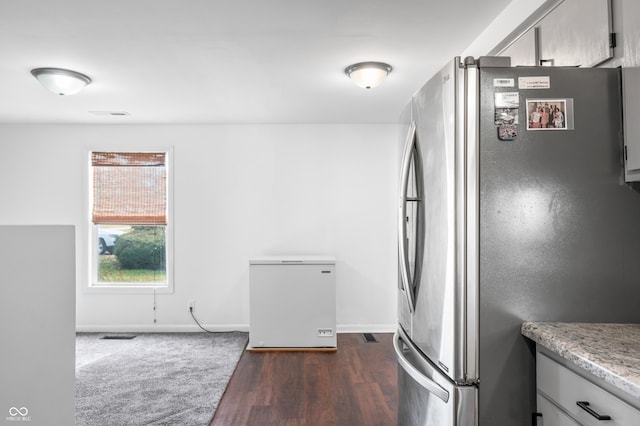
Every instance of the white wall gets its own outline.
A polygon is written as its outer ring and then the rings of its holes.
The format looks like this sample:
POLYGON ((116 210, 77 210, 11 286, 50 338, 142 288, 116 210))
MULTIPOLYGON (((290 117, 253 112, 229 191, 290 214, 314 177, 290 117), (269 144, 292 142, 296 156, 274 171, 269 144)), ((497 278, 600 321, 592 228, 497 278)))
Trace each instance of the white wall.
MULTIPOLYGON (((339 331, 392 331, 396 320, 396 214, 398 126, 394 125, 227 125, 211 126, 113 125, 0 125, 0 169, 1 195, 0 224, 72 224, 77 226, 77 324, 78 330, 122 331, 196 330, 186 308, 188 299, 195 299, 199 321, 215 330, 249 329, 248 258, 256 255, 289 254, 321 254, 337 256, 337 318, 339 331), (174 146, 175 293, 156 295, 155 325, 152 294, 98 294, 86 292, 88 272, 86 202, 86 151, 92 149, 155 149, 174 146)), ((56 250, 55 244, 44 243, 36 250, 56 250)))

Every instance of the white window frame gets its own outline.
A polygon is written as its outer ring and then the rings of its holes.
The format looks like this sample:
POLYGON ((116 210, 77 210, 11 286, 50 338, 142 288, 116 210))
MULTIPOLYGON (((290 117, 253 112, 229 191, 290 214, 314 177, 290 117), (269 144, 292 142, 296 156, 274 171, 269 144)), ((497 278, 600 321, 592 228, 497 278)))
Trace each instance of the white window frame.
POLYGON ((123 149, 113 146, 105 148, 90 148, 84 153, 85 163, 85 211, 86 237, 84 247, 84 263, 87 268, 85 275, 88 279, 84 290, 90 293, 124 294, 169 294, 174 293, 174 235, 173 212, 173 147, 165 147, 137 149, 129 147, 123 149), (97 250, 98 232, 98 226, 93 223, 91 215, 93 199, 93 182, 91 156, 92 152, 162 152, 166 153, 167 193, 167 223, 165 227, 166 273, 166 284, 159 285, 135 283, 113 283, 105 284, 97 281, 97 276, 99 255, 97 250))

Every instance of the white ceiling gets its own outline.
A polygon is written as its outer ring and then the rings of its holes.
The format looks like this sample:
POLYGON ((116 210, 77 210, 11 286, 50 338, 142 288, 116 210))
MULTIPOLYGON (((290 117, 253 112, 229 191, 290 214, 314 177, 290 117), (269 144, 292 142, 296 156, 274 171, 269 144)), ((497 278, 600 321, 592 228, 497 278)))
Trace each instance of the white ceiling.
POLYGON ((0 123, 353 123, 396 122, 400 111, 414 92, 451 57, 460 54, 511 0, 100 0, 1 0, 0 6, 0 123), (30 74, 30 70, 38 67, 68 68, 89 75, 94 82, 75 96, 61 97, 44 90, 30 74), (343 73, 345 66, 362 61, 384 61, 395 67, 387 81, 377 88, 367 91, 354 85, 343 73), (129 116, 100 116, 88 111, 127 111, 129 116))

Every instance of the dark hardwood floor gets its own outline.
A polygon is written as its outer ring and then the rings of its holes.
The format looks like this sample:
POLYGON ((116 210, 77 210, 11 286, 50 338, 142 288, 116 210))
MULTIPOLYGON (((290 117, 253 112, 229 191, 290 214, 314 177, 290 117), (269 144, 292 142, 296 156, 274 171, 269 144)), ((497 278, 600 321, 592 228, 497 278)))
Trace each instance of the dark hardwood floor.
POLYGON ((262 425, 313 426, 337 425, 352 426, 395 425, 398 399, 396 363, 392 345, 392 333, 373 334, 379 342, 367 344, 361 334, 338 334, 338 350, 334 352, 245 352, 220 402, 210 426, 262 425))

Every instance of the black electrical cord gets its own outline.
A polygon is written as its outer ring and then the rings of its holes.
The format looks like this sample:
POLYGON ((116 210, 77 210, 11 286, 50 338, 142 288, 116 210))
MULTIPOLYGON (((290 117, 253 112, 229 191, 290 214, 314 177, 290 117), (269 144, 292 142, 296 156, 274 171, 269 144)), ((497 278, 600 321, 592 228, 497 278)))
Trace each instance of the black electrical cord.
POLYGON ((202 326, 196 318, 193 312, 193 307, 189 307, 189 310, 191 315, 193 319, 200 328, 204 331, 208 333, 216 333, 216 332, 208 330, 202 326))

